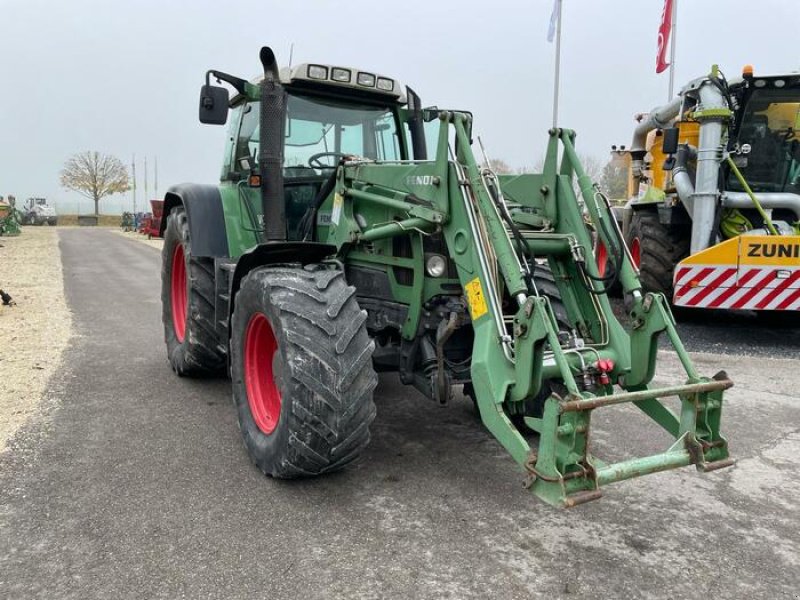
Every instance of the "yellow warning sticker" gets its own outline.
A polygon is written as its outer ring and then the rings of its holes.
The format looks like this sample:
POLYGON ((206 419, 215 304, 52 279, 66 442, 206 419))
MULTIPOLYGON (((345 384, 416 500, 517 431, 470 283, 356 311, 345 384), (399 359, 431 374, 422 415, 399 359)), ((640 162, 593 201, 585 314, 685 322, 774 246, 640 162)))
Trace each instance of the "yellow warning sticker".
POLYGON ((476 278, 466 284, 465 289, 472 320, 475 321, 487 313, 488 309, 485 297, 483 292, 481 283, 479 278, 476 278))

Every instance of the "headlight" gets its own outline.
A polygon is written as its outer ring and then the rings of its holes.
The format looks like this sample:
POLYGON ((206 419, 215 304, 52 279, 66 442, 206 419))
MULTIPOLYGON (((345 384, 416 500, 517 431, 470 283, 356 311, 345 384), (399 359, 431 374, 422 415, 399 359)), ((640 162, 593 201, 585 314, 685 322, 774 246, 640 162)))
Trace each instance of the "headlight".
POLYGON ((319 65, 308 65, 308 77, 312 79, 322 80, 327 79, 328 75, 328 71, 327 67, 319 65))
POLYGON ((375 87, 376 79, 375 75, 369 73, 359 72, 357 78, 357 83, 362 86, 371 87, 375 87))
POLYGON ((393 91, 394 81, 390 79, 379 77, 377 81, 377 88, 384 91, 389 91, 389 92, 393 91))
POLYGON ((350 70, 342 68, 334 67, 332 68, 331 79, 334 81, 345 83, 349 83, 351 78, 351 74, 350 70))
POLYGON ((426 261, 426 271, 429 276, 437 278, 442 276, 446 273, 447 267, 446 259, 440 255, 430 255, 426 261))

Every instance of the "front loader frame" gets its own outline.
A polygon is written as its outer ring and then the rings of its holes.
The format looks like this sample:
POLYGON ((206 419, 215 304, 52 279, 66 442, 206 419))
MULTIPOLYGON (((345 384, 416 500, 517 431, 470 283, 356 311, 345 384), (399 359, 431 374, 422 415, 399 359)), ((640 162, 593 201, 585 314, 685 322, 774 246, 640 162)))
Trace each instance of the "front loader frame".
MULTIPOLYGON (((679 338, 667 301, 661 294, 642 294, 637 271, 617 229, 608 203, 583 170, 574 149, 574 131, 551 129, 543 174, 498 177, 478 164, 471 150, 468 114, 442 111, 435 161, 380 162, 349 160, 339 169, 327 242, 338 247, 339 260, 346 261, 349 251, 368 252, 372 242, 400 235, 442 233, 466 296, 474 337, 470 374, 483 423, 526 472, 525 486, 549 504, 570 507, 599 497, 601 485, 645 474, 693 464, 706 471, 732 464, 720 427, 723 391, 733 385, 723 372, 710 379, 699 376, 679 338), (631 402, 672 436, 675 442, 662 453, 609 465, 592 454, 590 444, 591 415, 596 408, 631 402), (613 250, 622 287, 631 299, 631 330, 628 334, 614 316, 591 254, 592 242, 572 184, 575 177, 588 213, 605 247, 613 250), (549 300, 529 280, 538 260, 549 263, 572 327, 571 342, 564 340, 549 300), (685 383, 659 389, 650 386, 655 371, 658 337, 666 333, 686 373, 685 383), (541 418, 526 417, 525 423, 539 433, 538 445, 533 449, 507 416, 523 413, 523 403, 539 394, 545 382, 558 382, 560 391, 547 398, 541 418), (362 217, 371 209, 387 211, 394 216, 376 224, 362 217), (680 398, 680 410, 677 414, 661 402, 670 395, 680 398), (454 135, 455 147, 451 148, 448 137, 454 135)), ((412 337, 419 324, 421 306, 410 305, 402 335, 412 337)))

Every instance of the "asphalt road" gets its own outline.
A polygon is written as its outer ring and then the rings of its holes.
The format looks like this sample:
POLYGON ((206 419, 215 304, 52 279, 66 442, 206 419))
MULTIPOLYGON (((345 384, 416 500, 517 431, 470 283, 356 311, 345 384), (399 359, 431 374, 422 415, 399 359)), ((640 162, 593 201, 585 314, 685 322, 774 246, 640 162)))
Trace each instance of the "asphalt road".
MULTIPOLYGON (((609 486, 601 500, 567 511, 552 509, 525 492, 513 463, 474 418, 467 402, 460 398, 446 408, 436 407, 390 377, 383 377, 376 398, 378 414, 364 461, 340 474, 307 481, 281 482, 265 478, 249 463, 239 438, 227 381, 175 378, 166 361, 160 321, 158 251, 107 232, 77 229, 60 231, 68 303, 74 311, 77 335, 49 389, 44 416, 27 426, 0 457, 0 598, 532 598, 797 598, 800 593, 800 478, 795 460, 800 450, 800 363, 713 353, 697 357, 704 373, 727 365, 738 385, 727 394, 726 431, 739 462, 736 468, 703 475, 687 468, 609 486)), ((664 441, 627 406, 596 414, 594 447, 611 457, 662 450, 664 441)), ((741 335, 728 322, 703 332, 729 344, 731 331, 746 349, 751 340, 777 337, 753 321, 741 335)), ((799 356, 797 338, 780 337, 775 354, 799 356)), ((665 357, 666 374, 676 374, 674 359, 665 357)))

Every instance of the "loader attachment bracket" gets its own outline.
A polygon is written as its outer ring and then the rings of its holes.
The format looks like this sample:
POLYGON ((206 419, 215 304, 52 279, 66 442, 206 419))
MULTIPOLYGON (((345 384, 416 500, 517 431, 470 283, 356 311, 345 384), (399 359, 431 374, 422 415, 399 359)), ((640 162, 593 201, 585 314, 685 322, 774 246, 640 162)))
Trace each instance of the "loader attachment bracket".
POLYGON ((646 389, 606 396, 560 399, 554 396, 547 400, 541 426, 541 437, 538 450, 530 453, 524 466, 528 474, 524 484, 538 496, 556 506, 570 507, 601 497, 600 489, 603 485, 648 474, 693 464, 701 471, 710 471, 732 465, 733 461, 728 457, 727 442, 718 432, 721 419, 722 392, 734 385, 723 371, 711 379, 658 389, 646 389), (678 434, 674 443, 665 452, 608 464, 591 454, 589 444, 589 429, 592 412, 596 409, 628 402, 654 401, 669 396, 679 396, 681 405, 678 434))

